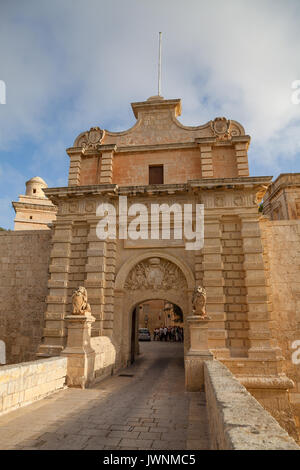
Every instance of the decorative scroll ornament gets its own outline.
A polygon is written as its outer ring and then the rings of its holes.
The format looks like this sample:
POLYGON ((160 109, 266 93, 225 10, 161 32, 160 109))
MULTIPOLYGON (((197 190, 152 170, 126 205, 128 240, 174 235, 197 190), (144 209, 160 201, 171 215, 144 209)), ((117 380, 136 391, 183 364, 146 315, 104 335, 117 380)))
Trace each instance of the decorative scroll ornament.
POLYGON ((220 140, 225 140, 229 138, 230 134, 229 130, 231 122, 224 117, 217 117, 210 123, 212 131, 213 131, 214 135, 215 136, 220 140))
POLYGON ((101 129, 98 127, 92 127, 89 131, 85 132, 83 136, 79 139, 78 146, 83 148, 84 149, 97 149, 97 146, 101 144, 103 139, 105 135, 105 131, 101 129))
POLYGON ((180 269, 174 264, 166 260, 158 258, 150 258, 138 264, 131 270, 125 283, 125 289, 134 290, 144 290, 148 289, 155 290, 177 290, 183 287, 186 287, 186 280, 180 269))

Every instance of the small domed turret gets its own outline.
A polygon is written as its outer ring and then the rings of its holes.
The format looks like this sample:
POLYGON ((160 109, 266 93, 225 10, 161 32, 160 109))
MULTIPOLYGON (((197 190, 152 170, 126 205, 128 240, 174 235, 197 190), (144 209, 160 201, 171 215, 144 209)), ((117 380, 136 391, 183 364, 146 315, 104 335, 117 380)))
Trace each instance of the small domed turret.
POLYGON ((45 193, 44 195, 43 189, 48 187, 45 181, 41 178, 37 176, 30 179, 30 180, 26 182, 26 196, 44 198, 46 198, 45 193))

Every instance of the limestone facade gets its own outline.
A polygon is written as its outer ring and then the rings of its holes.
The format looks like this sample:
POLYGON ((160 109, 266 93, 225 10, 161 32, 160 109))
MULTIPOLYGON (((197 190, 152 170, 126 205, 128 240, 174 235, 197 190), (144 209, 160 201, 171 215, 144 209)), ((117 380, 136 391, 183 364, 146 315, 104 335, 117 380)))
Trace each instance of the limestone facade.
POLYGON ((65 387, 67 371, 67 359, 62 357, 55 357, 42 360, 16 364, 0 368, 0 381, 1 385, 0 408, 0 415, 4 414, 37 401, 65 387))
POLYGON ((115 133, 95 128, 81 134, 67 151, 70 157, 69 187, 45 189, 45 193, 59 210, 53 230, 49 286, 43 343, 38 351, 40 356, 58 355, 65 348, 67 336, 65 317, 70 314, 72 292, 81 284, 87 288, 91 308, 96 320, 92 327, 94 336, 108 336, 116 349, 116 368, 129 364, 136 352, 136 332, 138 321, 133 313, 138 305, 150 300, 163 300, 178 305, 183 312, 185 331, 185 352, 189 350, 189 330, 186 319, 192 312, 192 296, 196 284, 204 285, 207 293, 207 313, 211 318, 208 334, 209 350, 234 369, 234 364, 243 359, 243 374, 248 377, 264 376, 267 362, 268 375, 279 380, 283 391, 294 384, 282 375, 282 351, 273 335, 270 314, 272 310, 259 221, 258 205, 271 181, 271 177, 249 177, 247 151, 250 140, 240 123, 223 118, 217 118, 202 126, 190 128, 181 125, 177 119, 181 108, 180 100, 169 100, 153 97, 145 102, 132 104, 137 123, 128 131, 115 133), (117 207, 119 196, 127 196, 128 204, 143 203, 150 209, 150 204, 203 204, 205 213, 204 236, 204 248, 197 251, 185 250, 184 240, 123 240, 117 239, 99 240, 96 233, 97 222, 96 210, 101 201, 109 202, 117 207), (149 185, 149 166, 163 165, 163 182, 155 185, 149 185))
MULTIPOLYGON (((45 308, 45 322, 38 357, 59 356, 67 345, 67 318, 72 312, 72 293, 80 286, 86 287, 93 317, 91 346, 100 337, 107 337, 114 359, 114 365, 109 361, 108 370, 114 370, 129 364, 137 352, 138 306, 146 302, 159 300, 178 305, 182 309, 185 332, 185 354, 191 346, 187 318, 192 314, 192 299, 195 286, 202 285, 207 292, 206 311, 210 318, 208 329, 208 347, 215 357, 226 364, 245 386, 272 412, 275 396, 282 404, 277 418, 292 434, 295 430, 288 400, 288 390, 295 390, 293 381, 289 379, 291 370, 294 382, 299 382, 299 371, 285 364, 291 358, 274 323, 277 313, 271 283, 278 264, 271 262, 274 250, 267 247, 268 229, 262 225, 258 207, 273 177, 249 177, 247 152, 250 138, 238 122, 219 117, 203 125, 195 127, 183 126, 177 119, 181 111, 181 101, 152 97, 146 101, 131 104, 138 122, 130 129, 123 132, 111 132, 95 127, 79 135, 67 152, 70 158, 69 187, 42 189, 57 211, 51 232, 48 290, 45 308), (139 202, 150 209, 150 204, 192 204, 194 224, 196 204, 204 204, 204 247, 198 250, 185 250, 185 239, 114 239, 100 240, 96 232, 99 219, 96 212, 101 203, 111 203, 116 209, 117 229, 120 225, 118 203, 120 196, 126 196, 128 205, 139 202), (149 184, 149 173, 152 166, 162 167, 160 184, 149 184)), ((286 329, 293 328, 294 317, 292 310, 286 321, 286 329)), ((295 300, 298 294, 295 289, 291 294, 295 300)), ((300 398, 294 393, 294 403, 300 398)))
POLYGON ((272 220, 291 220, 300 219, 300 173, 288 173, 284 174, 280 174, 276 180, 272 182, 268 189, 264 198, 263 207, 263 213, 272 220))
MULTIPOLYGON (((300 253, 299 249, 300 245, 300 220, 293 220, 271 221, 264 217, 260 222, 262 231, 262 238, 264 250, 265 263, 267 270, 267 274, 273 306, 272 323, 273 321, 272 335, 276 338, 281 349, 285 360, 283 362, 283 371, 294 382, 295 386, 291 390, 290 397, 294 410, 299 430, 300 428, 300 363, 296 364, 293 355, 296 355, 296 350, 300 345, 300 253)), ((276 403, 274 403, 272 408, 276 408, 276 403)))

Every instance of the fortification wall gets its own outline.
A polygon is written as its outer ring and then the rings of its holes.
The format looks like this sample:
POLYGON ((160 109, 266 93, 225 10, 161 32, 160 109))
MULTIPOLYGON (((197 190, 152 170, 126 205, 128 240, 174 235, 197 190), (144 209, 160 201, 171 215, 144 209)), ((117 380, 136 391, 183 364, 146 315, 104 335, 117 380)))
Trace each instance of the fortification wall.
POLYGON ((47 295, 48 268, 50 251, 51 231, 29 231, 7 232, 0 233, 0 340, 4 340, 6 347, 6 363, 11 364, 33 360, 41 340, 44 321, 44 314, 46 307, 45 299, 47 295))
POLYGON ((300 429, 300 364, 295 364, 296 353, 296 349, 293 345, 295 341, 300 340, 300 220, 269 221, 268 219, 261 219, 261 225, 263 240, 265 262, 267 266, 269 275, 269 285, 272 301, 272 318, 273 334, 277 339, 285 358, 283 365, 283 369, 287 376, 293 380, 296 385, 291 394, 291 401, 296 409, 297 421, 298 429, 300 429))

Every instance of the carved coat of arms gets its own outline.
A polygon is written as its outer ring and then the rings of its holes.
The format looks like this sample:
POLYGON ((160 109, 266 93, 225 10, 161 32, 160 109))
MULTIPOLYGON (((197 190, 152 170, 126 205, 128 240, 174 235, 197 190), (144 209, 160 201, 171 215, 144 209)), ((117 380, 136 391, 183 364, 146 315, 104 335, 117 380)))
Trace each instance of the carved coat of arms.
POLYGON ((223 140, 228 138, 230 134, 229 132, 230 128, 230 120, 228 120, 224 117, 218 117, 211 121, 211 128, 214 134, 218 139, 223 140))
POLYGON ((125 288, 130 290, 145 289, 151 289, 156 290, 161 289, 165 290, 172 289, 178 289, 186 286, 186 281, 180 269, 174 264, 166 260, 158 258, 150 258, 142 262, 135 266, 129 274, 125 284, 125 288))
POLYGON ((78 146, 80 146, 85 149, 96 149, 99 144, 100 146, 105 135, 105 131, 101 129, 98 127, 92 127, 89 131, 85 132, 85 133, 81 138, 78 144, 78 146))

